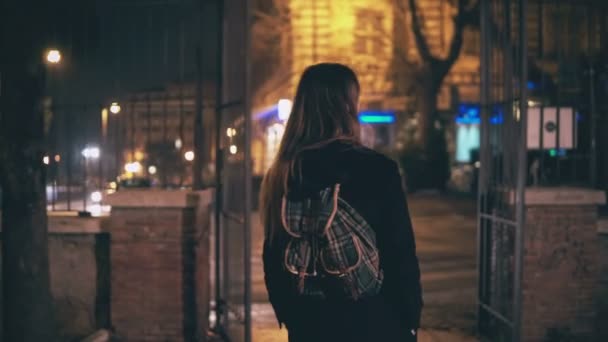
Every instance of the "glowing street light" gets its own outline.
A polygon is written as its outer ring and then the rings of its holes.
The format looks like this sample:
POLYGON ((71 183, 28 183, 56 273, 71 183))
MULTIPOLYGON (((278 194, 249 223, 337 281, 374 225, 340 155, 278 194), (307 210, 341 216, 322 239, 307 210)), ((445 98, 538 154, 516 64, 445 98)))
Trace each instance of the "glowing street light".
POLYGON ((49 156, 44 156, 43 158, 43 162, 45 165, 49 165, 50 161, 50 160, 49 156))
POLYGON ((178 150, 182 148, 183 144, 181 139, 179 138, 177 138, 174 145, 177 150, 178 148, 178 150))
POLYGON ((87 148, 83 149, 82 154, 85 159, 95 159, 99 158, 100 154, 100 149, 97 147, 85 147, 87 148))
POLYGON ((227 128, 227 132, 226 133, 228 137, 232 137, 236 136, 236 129, 234 128, 227 128))
POLYGON ((141 163, 140 163, 136 161, 135 162, 127 163, 125 166, 125 170, 130 173, 138 173, 141 171, 142 167, 141 163))
POLYGON ((120 113, 121 109, 120 105, 116 102, 113 102, 110 107, 110 111, 112 114, 116 114, 120 113))
POLYGON ((148 167, 148 173, 152 175, 156 174, 157 173, 157 169, 156 166, 152 165, 148 167))
POLYGON ((59 163, 61 159, 61 156, 58 154, 54 156, 54 158, 55 162, 59 163))
POLYGON ((188 161, 193 161, 195 157, 195 155, 193 151, 187 151, 186 153, 185 151, 184 158, 188 161))
POLYGON ((229 148, 230 153, 232 154, 236 154, 238 151, 237 146, 235 145, 231 145, 229 148))
POLYGON ((291 112, 292 106, 292 101, 288 99, 280 99, 278 102, 277 106, 278 112, 278 118, 282 121, 286 121, 289 117, 291 112))
POLYGON ((97 203, 101 202, 102 198, 102 193, 99 191, 93 191, 95 192, 91 193, 91 201, 95 203, 97 203))
POLYGON ((47 51, 46 60, 47 62, 51 64, 59 64, 61 60, 62 57, 60 51, 56 49, 50 49, 47 51))

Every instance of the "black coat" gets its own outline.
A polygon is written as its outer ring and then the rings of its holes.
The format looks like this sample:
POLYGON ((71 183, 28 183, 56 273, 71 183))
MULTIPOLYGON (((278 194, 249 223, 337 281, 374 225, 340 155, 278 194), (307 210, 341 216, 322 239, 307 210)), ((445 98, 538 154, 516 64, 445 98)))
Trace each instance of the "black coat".
POLYGON ((375 231, 384 279, 380 294, 374 297, 351 302, 322 300, 298 297, 290 284, 292 280, 283 266, 283 258, 287 236, 280 233, 271 242, 265 241, 263 254, 266 287, 278 320, 287 326, 291 342, 298 341, 387 341, 412 341, 410 330, 418 328, 422 303, 419 266, 416 254, 414 237, 399 170, 396 163, 386 157, 367 148, 335 142, 317 150, 306 151, 302 156, 302 172, 304 183, 313 184, 320 189, 341 182, 340 196, 359 212, 375 231))

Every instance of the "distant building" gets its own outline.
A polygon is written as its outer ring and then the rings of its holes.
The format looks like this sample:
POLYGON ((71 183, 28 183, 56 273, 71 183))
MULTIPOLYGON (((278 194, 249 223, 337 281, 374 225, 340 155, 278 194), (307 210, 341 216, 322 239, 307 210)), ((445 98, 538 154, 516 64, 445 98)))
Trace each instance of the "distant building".
MULTIPOLYGON (((284 26, 274 28, 279 42, 278 57, 263 73, 273 75, 254 86, 254 112, 255 126, 253 152, 255 174, 262 174, 271 163, 282 135, 284 120, 278 118, 278 100, 292 99, 299 76, 308 65, 320 62, 340 62, 352 66, 358 73, 362 86, 361 109, 369 114, 381 116, 380 123, 363 124, 362 139, 370 146, 398 151, 400 137, 412 133, 402 128, 416 123, 413 97, 407 89, 412 80, 403 57, 415 62, 419 57, 411 27, 411 15, 407 1, 401 1, 402 8, 395 7, 395 0, 289 0, 282 3, 287 7, 277 12, 283 17, 284 26)), ((530 62, 528 86, 535 106, 552 105, 570 106, 586 117, 585 108, 590 101, 584 77, 588 72, 581 64, 581 56, 598 56, 607 45, 607 12, 605 3, 596 1, 565 2, 561 1, 549 2, 539 1, 529 3, 527 17, 527 40, 530 62)), ((443 83, 438 96, 438 109, 445 128, 449 151, 455 169, 462 167, 470 171, 475 162, 480 139, 480 29, 474 25, 464 29, 462 48, 458 58, 443 83)), ((423 32, 433 55, 441 57, 446 55, 453 33, 454 1, 442 0, 417 0, 417 4, 423 32)), ((605 108, 598 122, 607 122, 605 108)), ((514 38, 518 32, 502 32, 514 38)), ((606 100, 596 99, 597 105, 606 104, 606 100)), ((498 30, 504 23, 494 23, 498 30)))
POLYGON ((192 158, 203 158, 206 176, 212 172, 212 161, 214 157, 214 124, 215 110, 214 106, 215 90, 211 85, 206 84, 203 89, 203 126, 204 152, 202 156, 194 155, 194 125, 196 105, 195 93, 197 89, 193 83, 180 85, 176 84, 170 84, 164 88, 145 90, 134 92, 121 99, 121 110, 116 139, 121 153, 121 165, 137 162, 142 166, 138 174, 147 175, 156 180, 157 183, 172 186, 190 185, 192 181, 191 170, 192 158))
MULTIPOLYGON (((254 169, 255 173, 262 173, 269 167, 281 137, 283 122, 269 113, 278 113, 277 104, 280 99, 292 99, 300 76, 307 66, 321 62, 339 62, 353 67, 358 74, 362 89, 361 100, 361 109, 367 121, 362 121, 362 139, 368 145, 379 148, 394 147, 397 136, 395 123, 404 121, 412 111, 412 99, 405 86, 408 82, 407 70, 400 61, 403 56, 415 61, 417 54, 408 13, 399 13, 392 0, 289 0, 285 11, 289 25, 282 29, 281 62, 273 72, 274 76, 263 84, 255 85, 254 102, 254 116, 259 124, 255 136, 258 141, 253 152, 256 159, 254 169)), ((479 102, 479 44, 478 31, 465 30, 465 42, 460 57, 447 78, 439 95, 439 109, 443 111, 453 110, 455 102, 479 102)), ((424 30, 433 53, 439 56, 445 51, 452 34, 452 7, 444 0, 417 1, 424 16, 424 30)))

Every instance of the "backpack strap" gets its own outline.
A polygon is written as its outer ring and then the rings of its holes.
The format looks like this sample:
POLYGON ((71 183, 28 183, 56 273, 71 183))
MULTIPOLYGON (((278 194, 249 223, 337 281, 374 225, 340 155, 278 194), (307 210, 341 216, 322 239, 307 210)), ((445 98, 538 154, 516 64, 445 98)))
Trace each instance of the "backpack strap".
POLYGON ((286 195, 283 195, 281 203, 281 221, 284 228, 287 233, 293 237, 297 238, 301 238, 301 235, 296 233, 290 229, 286 218, 287 200, 286 195))
POLYGON ((333 200, 333 209, 327 221, 323 231, 323 235, 327 234, 329 230, 337 212, 339 199, 340 185, 340 183, 336 183, 334 186, 333 197, 332 202, 333 200))

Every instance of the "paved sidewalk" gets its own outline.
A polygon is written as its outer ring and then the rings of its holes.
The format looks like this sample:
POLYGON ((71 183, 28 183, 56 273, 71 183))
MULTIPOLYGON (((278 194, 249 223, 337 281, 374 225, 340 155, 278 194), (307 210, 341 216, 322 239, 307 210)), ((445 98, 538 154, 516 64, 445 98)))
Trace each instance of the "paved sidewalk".
MULTIPOLYGON (((419 335, 418 342, 473 342, 479 341, 477 338, 461 334, 463 333, 456 332, 433 330, 420 330, 419 335)), ((280 330, 278 328, 262 327, 254 327, 253 332, 253 342, 287 342, 287 334, 284 329, 280 330)))
MULTIPOLYGON (((253 342, 287 342, 287 333, 285 329, 279 329, 271 306, 266 303, 254 303, 252 307, 253 329, 252 333, 253 342)), ((478 339, 465 333, 460 327, 451 330, 447 330, 428 328, 420 329, 418 342, 471 342, 478 341, 478 339)))

